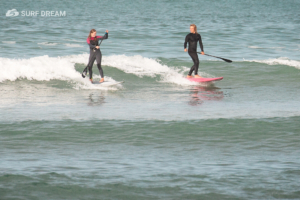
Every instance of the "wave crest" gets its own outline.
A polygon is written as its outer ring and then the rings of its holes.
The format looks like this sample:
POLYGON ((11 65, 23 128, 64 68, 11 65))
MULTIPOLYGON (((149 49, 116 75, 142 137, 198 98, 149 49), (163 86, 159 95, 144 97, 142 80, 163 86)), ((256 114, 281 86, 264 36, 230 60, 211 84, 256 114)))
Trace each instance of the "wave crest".
POLYGON ((291 60, 288 58, 284 57, 281 57, 276 59, 258 60, 254 60, 249 62, 255 62, 262 63, 270 65, 285 65, 294 67, 298 69, 300 69, 300 61, 292 60, 291 60))

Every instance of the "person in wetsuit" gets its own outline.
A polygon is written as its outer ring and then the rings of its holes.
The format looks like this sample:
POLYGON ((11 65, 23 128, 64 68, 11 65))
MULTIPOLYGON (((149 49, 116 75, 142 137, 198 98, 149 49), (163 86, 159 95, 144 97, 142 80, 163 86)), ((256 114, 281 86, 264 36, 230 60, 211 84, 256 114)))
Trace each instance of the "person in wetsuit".
POLYGON ((106 30, 106 32, 104 36, 96 36, 96 30, 94 29, 92 29, 89 34, 88 39, 87 37, 87 42, 90 48, 90 52, 89 61, 87 66, 84 70, 82 74, 83 79, 86 75, 88 69, 89 71, 89 76, 91 83, 92 81, 92 69, 95 59, 97 62, 97 67, 98 67, 101 78, 100 82, 102 82, 104 81, 104 77, 103 72, 101 65, 102 55, 99 46, 99 40, 107 39, 108 37, 108 30, 106 30))
POLYGON ((200 34, 197 32, 197 28, 195 24, 191 24, 190 27, 190 33, 186 36, 184 44, 184 49, 185 53, 187 50, 188 52, 194 63, 194 64, 191 68, 187 76, 187 78, 193 78, 192 73, 195 69, 195 78, 200 78, 202 77, 198 75, 199 61, 198 55, 197 52, 197 43, 199 40, 199 44, 201 49, 201 54, 204 55, 204 53, 202 41, 200 34), (187 43, 189 43, 188 50, 187 49, 187 43))

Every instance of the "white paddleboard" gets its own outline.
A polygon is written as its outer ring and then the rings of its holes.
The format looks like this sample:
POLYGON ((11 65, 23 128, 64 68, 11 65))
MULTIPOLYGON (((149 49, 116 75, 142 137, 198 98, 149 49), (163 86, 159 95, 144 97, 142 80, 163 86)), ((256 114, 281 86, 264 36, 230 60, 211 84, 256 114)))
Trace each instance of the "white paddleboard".
POLYGON ((104 86, 112 86, 117 85, 123 83, 125 82, 123 81, 119 82, 115 82, 105 81, 100 83, 99 81, 93 81, 92 84, 104 86))

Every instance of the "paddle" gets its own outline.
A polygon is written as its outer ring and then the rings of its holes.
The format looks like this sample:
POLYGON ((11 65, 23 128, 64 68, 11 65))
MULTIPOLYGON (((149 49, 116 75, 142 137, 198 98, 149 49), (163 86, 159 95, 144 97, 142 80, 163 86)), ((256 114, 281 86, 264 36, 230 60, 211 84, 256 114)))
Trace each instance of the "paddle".
MULTIPOLYGON (((99 45, 98 44, 99 48, 101 44, 104 39, 101 39, 101 41, 99 45)), ((101 38, 104 38, 106 34, 106 32, 103 37, 101 38)), ((92 49, 95 51, 96 49, 97 48, 92 49)))
MULTIPOLYGON (((223 58, 214 56, 208 54, 204 54, 204 55, 213 57, 221 59, 225 61, 226 62, 231 63, 232 61, 228 59, 223 58)), ((202 53, 200 52, 196 52, 200 54, 202 53)))
MULTIPOLYGON (((83 70, 82 76, 84 79, 87 74, 87 70, 88 66, 83 70), (86 72, 85 74, 83 73, 86 72)), ((105 37, 106 33, 105 33, 101 40, 100 44, 98 46, 100 47, 101 44, 104 39, 103 38, 105 37)), ((95 53, 96 49, 96 48, 94 48, 93 50, 95 53)), ((89 65, 89 64, 88 63, 88 65, 89 65)))

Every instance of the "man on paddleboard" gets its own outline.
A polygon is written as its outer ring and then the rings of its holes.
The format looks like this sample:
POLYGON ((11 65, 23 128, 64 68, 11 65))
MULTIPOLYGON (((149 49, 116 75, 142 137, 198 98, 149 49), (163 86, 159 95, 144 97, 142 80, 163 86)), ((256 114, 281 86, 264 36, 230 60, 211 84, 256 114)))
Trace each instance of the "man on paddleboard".
POLYGON ((190 33, 186 36, 184 44, 184 50, 185 52, 189 51, 188 52, 194 63, 194 64, 191 68, 187 76, 187 78, 193 78, 192 73, 195 69, 195 78, 200 78, 202 77, 198 75, 199 61, 198 55, 197 52, 197 43, 199 40, 199 44, 201 49, 201 54, 204 55, 204 53, 202 41, 200 34, 197 32, 197 28, 195 24, 191 24, 190 27, 190 33), (189 43, 188 50, 187 49, 187 43, 189 43))

